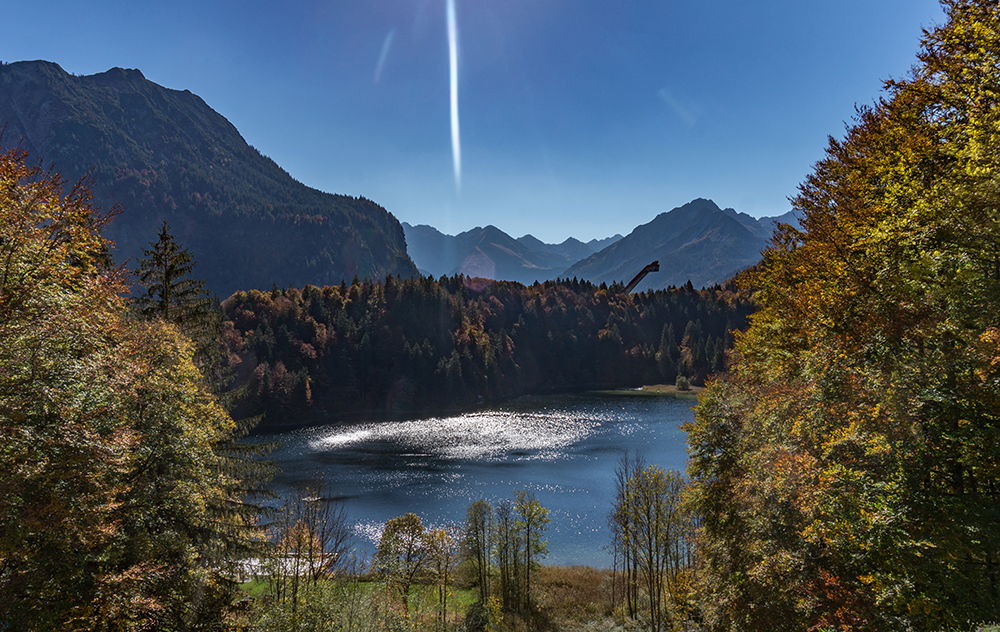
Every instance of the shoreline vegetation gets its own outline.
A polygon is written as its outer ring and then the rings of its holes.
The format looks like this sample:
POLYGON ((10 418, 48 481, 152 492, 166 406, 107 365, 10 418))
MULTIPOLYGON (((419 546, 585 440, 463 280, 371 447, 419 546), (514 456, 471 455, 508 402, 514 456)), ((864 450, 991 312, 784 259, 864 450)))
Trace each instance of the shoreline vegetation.
MULTIPOLYGON (((253 428, 253 435, 261 437, 311 427, 328 425, 335 426, 352 424, 418 420, 432 418, 457 416, 482 410, 490 407, 484 404, 468 407, 459 407, 437 410, 433 414, 425 413, 398 414, 394 416, 387 416, 383 410, 363 410, 353 411, 323 418, 314 418, 299 422, 289 421, 278 427, 253 428)), ((585 395, 590 394, 611 397, 667 397, 696 400, 706 389, 702 386, 689 386, 686 390, 670 384, 652 384, 639 387, 555 391, 543 395, 585 395)), ((500 408, 517 403, 519 399, 533 397, 538 394, 527 394, 495 405, 500 408)))
MULTIPOLYGON (((621 630, 635 628, 638 623, 614 611, 611 605, 611 586, 615 580, 622 581, 611 569, 598 569, 587 566, 564 566, 540 565, 537 569, 536 589, 540 608, 524 617, 507 616, 506 628, 501 614, 494 630, 519 629, 558 630, 562 632, 571 632, 587 630, 591 632, 621 630)), ((460 578, 451 589, 450 604, 445 614, 450 629, 460 629, 465 622, 466 613, 473 609, 479 597, 477 587, 465 578, 460 578)), ((412 627, 434 629, 433 618, 441 613, 432 611, 437 597, 431 584, 420 584, 410 588, 409 602, 414 606, 410 619, 412 627)), ((343 594, 354 590, 357 599, 377 593, 382 587, 376 578, 366 574, 353 582, 346 580, 339 584, 343 594)), ((240 583, 240 590, 250 598, 264 598, 269 592, 269 584, 261 579, 240 583)), ((252 614, 243 614, 236 617, 236 625, 251 625, 252 614)), ((359 629, 364 629, 360 621, 355 621, 359 629)))
POLYGON ((503 404, 523 395, 576 392, 663 383, 702 386, 708 376, 724 369, 728 350, 756 307, 749 293, 730 284, 697 290, 690 286, 626 295, 618 285, 608 287, 570 278, 526 286, 508 282, 489 282, 457 276, 452 277, 354 282, 348 285, 237 293, 223 301, 223 356, 246 394, 234 410, 238 416, 263 416, 258 432, 350 419, 378 420, 433 416, 503 404))
POLYGON ((662 396, 679 397, 696 399, 705 389, 703 386, 698 386, 690 385, 686 388, 679 387, 675 384, 651 384, 636 388, 591 391, 604 395, 611 395, 654 396, 662 396))

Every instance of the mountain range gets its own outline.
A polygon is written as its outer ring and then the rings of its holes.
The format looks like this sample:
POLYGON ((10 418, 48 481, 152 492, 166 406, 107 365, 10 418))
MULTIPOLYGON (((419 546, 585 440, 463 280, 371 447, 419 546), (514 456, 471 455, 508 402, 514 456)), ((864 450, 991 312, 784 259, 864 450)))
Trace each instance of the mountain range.
POLYGON ((452 236, 444 234, 431 226, 402 224, 406 236, 408 252, 422 273, 436 276, 457 274, 530 283, 558 278, 577 278, 599 283, 626 283, 647 264, 655 260, 660 262, 660 272, 649 275, 637 286, 636 290, 659 289, 691 282, 696 288, 723 282, 740 270, 760 262, 761 254, 778 223, 798 224, 793 214, 758 219, 730 208, 721 209, 711 200, 698 199, 659 215, 650 222, 635 228, 625 238, 620 235, 584 243, 572 237, 559 244, 546 244, 529 234, 516 239, 494 226, 480 227, 452 236))
POLYGON ((381 278, 389 274, 407 277, 418 271, 406 252, 403 229, 393 215, 371 200, 321 192, 303 185, 247 143, 231 123, 191 92, 167 89, 146 79, 140 71, 117 68, 90 76, 71 76, 54 62, 34 61, 0 65, 0 124, 3 147, 19 147, 55 170, 69 183, 88 177, 95 204, 106 209, 119 205, 123 210, 104 234, 117 243, 115 258, 131 268, 155 239, 161 222, 166 221, 179 242, 189 248, 198 264, 195 273, 206 281, 206 287, 224 297, 237 290, 339 283, 354 277, 381 278))
POLYGON ((447 235, 428 225, 413 226, 403 221, 408 252, 422 273, 437 277, 458 274, 513 281, 528 284, 554 278, 575 262, 592 255, 606 245, 622 238, 619 234, 603 240, 595 240, 585 243, 571 237, 559 244, 547 244, 529 234, 516 239, 492 225, 475 228, 457 235, 447 235))
POLYGON ((28 61, 0 65, 0 145, 20 147, 71 183, 86 177, 96 206, 123 209, 105 234, 116 243, 115 258, 132 269, 157 235, 161 222, 168 222, 177 240, 191 251, 197 263, 196 275, 206 281, 207 288, 223 297, 237 290, 333 284, 356 277, 412 276, 420 272, 434 276, 459 274, 530 283, 561 277, 575 277, 598 283, 626 282, 652 260, 659 260, 660 272, 649 275, 636 289, 654 289, 691 282, 698 287, 724 281, 741 269, 756 264, 777 222, 796 223, 791 213, 775 218, 757 219, 701 198, 662 214, 628 233, 585 243, 571 237, 558 244, 545 243, 529 234, 515 239, 494 226, 478 227, 451 237, 430 226, 400 224, 392 214, 371 200, 321 192, 303 185, 247 143, 231 123, 191 92, 167 89, 147 80, 140 71, 117 68, 91 76, 73 76, 51 61, 28 61))

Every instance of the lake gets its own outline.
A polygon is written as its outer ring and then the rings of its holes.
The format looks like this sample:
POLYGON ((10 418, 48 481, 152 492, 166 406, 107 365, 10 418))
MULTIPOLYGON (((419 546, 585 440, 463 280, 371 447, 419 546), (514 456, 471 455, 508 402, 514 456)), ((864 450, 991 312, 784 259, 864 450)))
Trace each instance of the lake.
POLYGON ((596 567, 610 567, 608 516, 614 496, 614 470, 625 451, 640 452, 649 463, 683 471, 686 459, 686 435, 678 426, 693 419, 694 396, 652 396, 619 392, 525 397, 499 407, 439 418, 312 427, 275 435, 282 446, 271 455, 282 469, 271 485, 280 495, 290 492, 298 482, 323 479, 332 495, 343 502, 356 527, 358 550, 371 554, 386 520, 410 512, 418 514, 426 527, 464 522, 467 505, 482 497, 495 506, 500 499, 513 499, 514 490, 531 491, 550 512, 548 564, 584 564, 596 567))

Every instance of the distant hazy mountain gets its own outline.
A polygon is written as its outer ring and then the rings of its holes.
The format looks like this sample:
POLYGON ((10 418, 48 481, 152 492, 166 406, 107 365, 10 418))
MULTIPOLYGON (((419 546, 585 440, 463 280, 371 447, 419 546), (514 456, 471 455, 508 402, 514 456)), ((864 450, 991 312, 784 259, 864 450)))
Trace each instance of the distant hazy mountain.
POLYGON ((408 252, 422 273, 436 277, 461 273, 468 275, 521 282, 527 284, 555 278, 577 261, 596 252, 589 246, 572 237, 559 244, 546 244, 529 234, 516 239, 493 226, 478 227, 454 236, 447 235, 428 225, 413 226, 404 222, 402 226, 405 232, 408 252))
POLYGON ((578 262, 564 272, 563 277, 577 277, 597 283, 627 282, 645 266, 655 260, 659 261, 661 271, 651 274, 637 287, 637 291, 683 285, 690 280, 696 288, 726 281, 740 270, 758 263, 777 222, 797 223, 791 213, 775 218, 757 219, 731 209, 721 209, 711 200, 697 199, 689 203, 659 215, 650 222, 635 228, 630 234, 584 260, 578 262))
POLYGON ((422 272, 436 277, 458 273, 529 283, 561 277, 586 279, 596 283, 626 283, 651 261, 660 261, 660 272, 651 274, 635 289, 642 290, 684 285, 689 279, 696 288, 723 282, 740 270, 758 263, 778 223, 798 224, 793 213, 758 219, 730 208, 721 209, 711 200, 697 199, 680 207, 659 215, 650 222, 637 227, 626 237, 619 235, 586 243, 570 238, 560 244, 546 244, 529 234, 515 239, 493 226, 479 227, 455 236, 447 235, 430 226, 403 223, 409 254, 422 272))
POLYGON ((593 239, 587 242, 587 246, 591 248, 594 252, 598 252, 604 248, 623 238, 622 234, 615 234, 614 236, 603 239, 593 239))
POLYGON ((534 252, 543 255, 551 255, 555 267, 561 266, 565 269, 574 263, 593 254, 595 250, 586 244, 572 237, 568 238, 560 244, 547 244, 528 234, 517 239, 518 242, 524 245, 534 252))
POLYGON ((116 68, 100 74, 79 77, 68 74, 53 62, 35 61, 0 65, 0 127, 6 124, 3 146, 21 146, 46 165, 51 164, 71 183, 90 173, 95 202, 106 209, 117 203, 124 209, 106 234, 117 243, 116 258, 136 260, 156 237, 160 221, 168 221, 179 241, 191 250, 197 262, 196 274, 206 280, 209 288, 223 296, 240 289, 329 284, 358 277, 381 278, 388 274, 413 275, 417 269, 406 253, 403 229, 391 214, 371 200, 324 193, 299 183, 268 158, 247 144, 233 125, 191 92, 170 90, 149 81, 139 71, 116 68))

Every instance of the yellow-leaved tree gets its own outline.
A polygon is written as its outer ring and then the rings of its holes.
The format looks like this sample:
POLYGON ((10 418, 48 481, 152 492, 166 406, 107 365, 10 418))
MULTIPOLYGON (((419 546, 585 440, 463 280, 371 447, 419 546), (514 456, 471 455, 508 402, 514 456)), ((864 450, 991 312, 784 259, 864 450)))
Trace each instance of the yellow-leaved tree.
POLYGON ((888 83, 885 99, 861 111, 843 140, 834 140, 792 202, 801 214, 801 230, 786 228, 776 236, 759 270, 745 277, 762 307, 747 332, 738 339, 730 372, 707 388, 689 430, 694 503, 703 520, 700 551, 704 611, 711 629, 940 629, 1000 618, 1000 258, 1000 5, 996 1, 944 0, 946 23, 925 33, 918 64, 908 79, 888 83))

